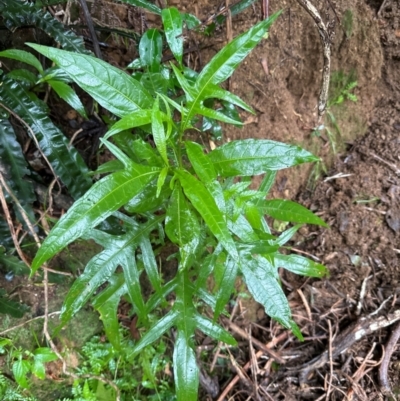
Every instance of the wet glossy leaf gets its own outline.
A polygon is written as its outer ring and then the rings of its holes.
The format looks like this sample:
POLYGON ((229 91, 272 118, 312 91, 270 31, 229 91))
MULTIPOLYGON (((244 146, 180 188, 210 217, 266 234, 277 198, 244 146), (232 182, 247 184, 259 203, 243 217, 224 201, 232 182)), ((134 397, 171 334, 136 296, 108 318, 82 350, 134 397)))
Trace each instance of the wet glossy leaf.
POLYGON ((156 195, 157 199, 159 197, 164 184, 168 173, 169 169, 168 167, 164 167, 161 171, 157 181, 157 191, 156 195))
POLYGON ((210 230, 221 243, 233 258, 237 258, 238 255, 235 244, 228 230, 226 223, 222 214, 218 208, 214 199, 210 193, 204 185, 186 171, 177 169, 176 174, 180 181, 186 195, 196 210, 200 213, 210 230))
POLYGON ((234 259, 228 258, 224 265, 221 265, 221 271, 214 275, 219 276, 217 280, 218 287, 218 291, 216 295, 216 304, 214 310, 214 319, 215 321, 222 312, 226 306, 231 296, 234 289, 234 286, 238 271, 238 258, 234 259))
POLYGON ((35 26, 39 28, 48 35, 60 43, 63 48, 79 53, 88 53, 85 47, 82 37, 78 36, 70 30, 66 29, 64 25, 55 18, 48 12, 36 7, 36 4, 29 2, 23 2, 16 0, 0 0, 0 13, 8 29, 12 30, 12 28, 24 26, 35 26))
POLYGON ((315 262, 309 259, 299 255, 293 254, 288 255, 284 255, 279 253, 272 254, 273 262, 276 267, 282 267, 294 273, 301 275, 312 277, 320 278, 326 276, 328 272, 327 268, 321 264, 315 262))
POLYGON ((43 69, 41 64, 39 60, 33 54, 23 50, 15 49, 11 49, 0 52, 0 57, 8 58, 23 62, 32 66, 37 69, 38 73, 43 73, 43 69))
POLYGON ((143 126, 151 123, 152 110, 143 110, 139 109, 128 114, 121 119, 112 126, 107 132, 104 137, 105 140, 112 136, 122 131, 137 127, 143 126))
POLYGON ((88 119, 85 108, 77 95, 73 89, 68 85, 63 82, 54 80, 49 80, 46 82, 50 85, 60 98, 62 98, 66 102, 82 116, 86 119, 88 119))
POLYGON ((161 14, 164 27, 165 34, 169 47, 179 64, 182 65, 183 47, 183 42, 182 27, 183 23, 181 14, 175 7, 171 7, 163 9, 161 14))
POLYGON ((80 237, 85 232, 95 227, 101 222, 139 193, 158 173, 158 171, 148 167, 136 165, 134 167, 117 172, 105 177, 92 186, 88 192, 73 205, 54 227, 49 235, 46 239, 36 255, 32 265, 32 274, 45 262, 70 243, 80 237))
POLYGON ((100 319, 102 320, 106 334, 108 339, 116 350, 121 350, 120 343, 119 323, 117 315, 117 310, 122 296, 127 293, 127 289, 123 273, 122 274, 114 275, 110 278, 108 287, 98 295, 96 297, 93 301, 92 305, 100 314, 100 319))
POLYGON ((167 93, 168 88, 170 85, 170 81, 162 73, 154 72, 150 72, 148 73, 143 73, 140 79, 140 82, 146 90, 154 96, 163 93, 167 93))
MULTIPOLYGON (((78 312, 85 304, 93 293, 102 285, 109 280, 118 266, 123 266, 128 290, 135 287, 135 283, 131 283, 129 280, 134 279, 135 272, 130 271, 126 260, 134 260, 135 256, 134 252, 140 241, 143 235, 147 235, 151 231, 164 219, 163 215, 158 217, 142 225, 137 225, 133 227, 123 236, 113 236, 102 232, 102 245, 107 247, 102 251, 91 259, 86 266, 84 271, 74 282, 65 299, 60 320, 64 324, 70 320, 72 316, 78 312), (130 277, 128 281, 126 276, 130 277)), ((136 294, 134 298, 136 301, 136 294)))
POLYGON ((153 105, 151 122, 152 124, 152 132, 153 136, 157 149, 164 161, 167 166, 169 164, 167 154, 167 150, 166 137, 163 122, 162 114, 159 109, 159 98, 157 98, 153 105))
POLYGON ((121 2, 133 5, 137 7, 140 7, 145 9, 158 15, 162 14, 161 13, 161 9, 149 1, 143 0, 121 0, 121 2))
POLYGON ((285 327, 290 328, 292 321, 290 308, 285 295, 273 271, 269 272, 265 270, 264 266, 261 266, 255 258, 249 257, 245 259, 243 257, 240 264, 240 268, 244 276, 245 281, 248 288, 255 300, 264 306, 266 313, 285 327))
POLYGON ((142 258, 143 265, 152 286, 157 292, 161 292, 161 277, 159 273, 157 263, 152 246, 152 245, 148 237, 142 237, 140 241, 140 246, 142 258))
MULTIPOLYGON (((30 174, 22 149, 19 143, 16 139, 13 127, 8 120, 0 120, 0 170, 11 189, 30 219, 31 223, 35 223, 35 217, 32 205, 36 198, 32 183, 27 179, 30 174)), ((18 219, 22 222, 24 221, 18 209, 15 205, 15 210, 18 216, 18 219)))
POLYGON ((275 241, 270 241, 277 245, 282 246, 286 244, 287 242, 291 240, 293 236, 294 236, 301 226, 301 224, 298 224, 282 232, 279 236, 275 241))
POLYGON ((167 212, 165 223, 165 230, 167 235, 172 242, 182 246, 191 242, 196 237, 200 236, 200 226, 196 215, 187 202, 180 185, 176 185, 172 193, 167 212))
POLYGON ((281 221, 286 221, 298 223, 321 225, 321 226, 328 227, 328 225, 321 219, 309 210, 303 206, 295 202, 287 200, 277 199, 271 200, 265 200, 257 202, 257 207, 261 212, 281 221))
POLYGON ((62 182, 67 186, 71 195, 76 198, 82 195, 91 185, 91 181, 87 175, 88 170, 82 158, 73 146, 69 146, 67 139, 48 117, 47 113, 43 109, 41 105, 31 100, 30 96, 18 83, 6 78, 4 78, 0 87, 0 99, 6 104, 26 122, 32 129, 27 131, 30 136, 35 135, 41 149, 48 159, 57 175, 61 178, 62 182))
POLYGON ((200 180, 207 184, 215 180, 217 176, 213 165, 204 153, 202 146, 194 142, 186 141, 185 144, 188 156, 191 163, 194 169, 200 180))
POLYGON ((133 354, 136 355, 144 348, 160 338, 161 336, 175 324, 179 314, 177 311, 172 310, 163 317, 154 325, 153 325, 139 341, 134 349, 133 354))
POLYGON ((44 46, 33 44, 28 45, 33 48, 56 63, 61 69, 65 71, 72 80, 95 99, 102 106, 116 115, 120 117, 126 116, 136 110, 150 108, 152 104, 151 97, 141 84, 119 69, 103 61, 93 57, 44 46))
POLYGON ((179 331, 177 337, 174 348, 173 359, 174 373, 176 393, 178 401, 197 401, 199 378, 199 370, 196 361, 195 354, 184 334, 179 331))
POLYGON ((167 183, 162 187, 160 192, 157 197, 157 180, 152 181, 144 187, 143 187, 142 191, 129 200, 124 207, 127 212, 132 213, 136 213, 140 214, 148 212, 153 212, 162 208, 167 202, 172 192, 172 191, 168 184, 169 180, 169 177, 167 177, 167 183))
MULTIPOLYGON (((128 295, 131 302, 136 313, 141 321, 147 322, 147 318, 148 319, 141 290, 141 286, 139 281, 140 275, 136 264, 134 251, 129 254, 124 252, 124 261, 122 265, 123 270, 128 291, 128 295)), ((134 245, 137 246, 137 243, 134 245)))
POLYGON ((19 386, 23 388, 28 388, 29 384, 27 378, 27 374, 29 373, 31 369, 31 365, 29 361, 21 359, 19 359, 13 363, 12 369, 14 377, 19 386))
POLYGON ((198 329, 199 329, 204 333, 209 336, 217 340, 233 346, 237 346, 237 342, 231 334, 221 327, 209 319, 201 315, 197 314, 196 313, 195 320, 198 329))
POLYGON ((265 173, 271 170, 278 170, 294 166, 302 163, 316 161, 320 160, 307 151, 297 146, 289 145, 283 143, 267 140, 246 139, 234 141, 225 144, 209 153, 209 157, 218 173, 223 177, 244 176, 251 176, 265 173))
POLYGON ((161 60, 162 56, 162 39, 160 33, 155 29, 148 29, 142 36, 139 45, 139 53, 142 64, 148 67, 151 72, 158 72, 160 69, 161 60))
POLYGON ((31 87, 35 85, 37 81, 37 76, 31 72, 27 70, 23 69, 14 69, 7 74, 7 78, 8 77, 14 80, 20 81, 26 83, 31 87))
POLYGON ((267 19, 260 22, 246 32, 240 35, 231 42, 215 55, 207 65, 203 69, 199 75, 196 84, 196 89, 200 94, 210 83, 215 84, 219 84, 227 79, 250 52, 259 42, 272 23, 280 15, 280 11, 267 19))

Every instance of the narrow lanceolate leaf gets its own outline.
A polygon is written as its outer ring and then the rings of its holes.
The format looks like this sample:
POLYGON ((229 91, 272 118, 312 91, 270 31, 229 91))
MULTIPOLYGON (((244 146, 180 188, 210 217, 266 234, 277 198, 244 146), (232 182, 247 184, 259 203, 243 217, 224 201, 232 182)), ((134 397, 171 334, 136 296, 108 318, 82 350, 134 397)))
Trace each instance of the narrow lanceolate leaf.
MULTIPOLYGON (((190 105, 188 114, 184 123, 184 128, 188 125, 191 119, 199 110, 202 102, 206 96, 205 92, 211 83, 216 85, 229 78, 234 71, 241 62, 260 41, 268 28, 280 13, 276 13, 268 19, 262 21, 246 32, 236 38, 213 57, 211 61, 206 65, 196 80, 193 99, 190 105)), ((202 115, 213 118, 209 115, 204 114, 204 109, 202 115)), ((224 121, 220 117, 218 120, 224 121)))
POLYGON ((190 207, 180 185, 176 184, 171 196, 170 202, 167 211, 165 223, 165 230, 167 235, 172 242, 181 246, 183 246, 193 241, 193 239, 200 236, 200 226, 197 217, 194 212, 190 207))
POLYGON ((45 262, 52 257, 70 243, 78 238, 86 231, 92 229, 135 196, 158 174, 158 170, 142 166, 136 165, 132 168, 117 172, 106 177, 97 182, 83 197, 79 199, 59 221, 54 227, 38 252, 32 264, 32 274, 45 262))
POLYGON ((136 263, 134 252, 130 252, 130 254, 125 252, 124 257, 124 261, 122 265, 123 270, 128 291, 128 295, 131 302, 135 311, 141 321, 147 322, 148 319, 145 307, 141 290, 141 286, 139 281, 140 275, 136 263))
POLYGON ((284 255, 277 252, 271 255, 275 267, 282 267, 294 273, 301 275, 320 278, 326 276, 328 272, 327 268, 321 264, 315 262, 309 259, 299 255, 292 254, 288 255, 284 255))
POLYGON ((193 297, 194 289, 191 283, 189 276, 188 270, 186 270, 181 272, 178 277, 178 284, 176 290, 176 299, 174 305, 174 309, 179 313, 176 325, 188 341, 193 337, 195 329, 195 323, 194 318, 196 313, 195 308, 193 302, 193 297))
POLYGON ((161 292, 161 277, 159 273, 157 263, 151 243, 148 237, 143 236, 140 241, 140 246, 142 258, 143 265, 149 279, 149 280, 156 292, 161 292))
POLYGON ((15 27, 26 26, 35 26, 39 28, 45 33, 59 42, 64 49, 80 53, 87 53, 82 37, 77 36, 76 34, 69 30, 65 29, 64 25, 57 20, 53 15, 37 7, 37 4, 30 2, 22 2, 18 0, 0 0, 0 13, 8 29, 15 27))
MULTIPOLYGON (((36 199, 32 184, 26 178, 30 173, 20 145, 16 139, 13 128, 8 120, 0 120, 0 170, 25 211, 30 218, 32 223, 34 222, 35 218, 32 206, 33 203, 36 199)), ((19 212, 17 206, 15 209, 18 214, 19 212)), ((19 221, 24 221, 21 217, 19 221)))
POLYGON ((181 14, 175 7, 172 7, 163 9, 161 15, 163 22, 165 35, 169 46, 174 56, 180 65, 182 65, 183 47, 183 42, 182 27, 183 23, 181 14))
POLYGON ((35 102, 31 99, 29 95, 18 83, 6 78, 4 78, 0 87, 0 99, 4 103, 23 119, 30 127, 27 131, 30 136, 35 135, 41 149, 51 164, 55 172, 66 186, 73 197, 77 198, 83 194, 91 185, 91 181, 87 175, 88 169, 83 160, 75 148, 69 145, 67 139, 48 117, 46 112, 35 102))
POLYGON ((238 258, 234 259, 228 258, 224 265, 220 266, 222 267, 221 271, 216 273, 219 275, 218 282, 219 289, 216 295, 216 304, 214 310, 214 320, 216 320, 220 314, 221 314, 229 300, 234 288, 235 281, 237 276, 239 263, 238 262, 238 258))
POLYGON ((185 144, 188 156, 191 163, 194 169, 200 180, 207 184, 215 180, 217 176, 213 165, 204 153, 202 147, 198 144, 190 141, 186 141, 185 144))
POLYGON ((176 393, 178 401, 198 401, 199 370, 196 361, 196 357, 194 352, 189 343, 188 339, 186 339, 183 333, 179 331, 175 344, 174 349, 173 357, 174 373, 176 393))
POLYGON ((133 354, 136 355, 144 348, 160 338, 163 334, 173 326, 178 318, 179 313, 172 309, 169 313, 162 318, 153 326, 146 333, 140 340, 137 344, 133 351, 133 354))
POLYGON ((162 55, 162 39, 160 33, 155 29, 150 29, 145 32, 141 38, 139 45, 139 51, 140 59, 143 65, 149 68, 150 72, 158 72, 160 68, 161 61, 162 55))
MULTIPOLYGON (((143 235, 148 235, 163 219, 162 215, 142 225, 138 225, 122 236, 116 236, 100 234, 102 238, 103 245, 106 249, 92 258, 86 266, 84 271, 73 284, 65 299, 60 320, 64 323, 68 322, 72 316, 80 310, 99 287, 109 280, 118 266, 129 269, 129 265, 126 262, 127 259, 135 259, 134 251, 143 235)), ((127 273, 125 277, 126 280, 127 275, 131 280, 134 274, 127 273)), ((127 284, 127 290, 132 289, 133 284, 129 283, 129 289, 127 284)))
POLYGON ((209 153, 210 160, 212 161, 218 174, 224 177, 243 176, 251 176, 265 173, 271 170, 278 170, 294 166, 302 163, 320 160, 307 151, 299 147, 269 140, 246 139, 246 140, 233 141, 225 144, 209 153))
POLYGON ((43 69, 41 64, 39 60, 31 53, 23 50, 15 49, 11 49, 0 52, 0 57, 3 57, 12 59, 17 60, 23 62, 32 66, 38 70, 38 72, 43 73, 43 69))
POLYGON ((266 313, 287 328, 291 328, 292 321, 290 308, 286 297, 273 272, 267 272, 264 267, 259 265, 256 259, 251 258, 251 256, 240 262, 240 268, 244 276, 245 281, 248 288, 255 300, 264 306, 266 313))
POLYGON ((127 289, 123 273, 122 274, 114 275, 109 279, 109 284, 106 289, 96 296, 92 303, 92 306, 99 311, 101 320, 102 320, 107 337, 116 350, 120 350, 120 346, 119 323, 117 315, 117 310, 121 297, 127 293, 127 289))
POLYGON ((69 77, 78 85, 89 94, 101 105, 117 116, 122 117, 127 115, 138 109, 150 108, 152 103, 151 97, 141 84, 119 69, 103 61, 93 57, 44 46, 33 44, 28 45, 33 48, 56 63, 56 65, 66 72, 69 77))
POLYGON ((121 2, 128 4, 134 5, 134 6, 143 8, 158 15, 162 14, 161 13, 161 9, 149 1, 143 0, 121 0, 121 2))
POLYGON ((237 346, 237 342, 231 334, 221 327, 207 318, 196 313, 195 321, 198 329, 200 329, 204 333, 209 336, 217 340, 233 346, 237 346))
POLYGON ((262 200, 257 203, 257 207, 262 213, 270 216, 274 218, 282 221, 286 221, 298 223, 320 225, 325 227, 329 227, 325 222, 309 210, 303 206, 293 201, 277 199, 271 200, 262 200))
POLYGON ((153 106, 151 123, 152 121, 152 132, 153 136, 157 149, 164 161, 167 166, 168 164, 167 150, 166 141, 166 137, 164 128, 163 123, 162 115, 159 109, 159 98, 157 98, 153 106))
POLYGON ((46 82, 50 85, 60 98, 61 98, 66 102, 82 116, 86 119, 88 118, 84 107, 81 101, 75 92, 70 86, 63 82, 55 80, 49 80, 46 82))
POLYGON ((210 230, 221 243, 232 257, 233 258, 238 258, 238 253, 235 244, 230 234, 224 217, 218 208, 214 199, 205 186, 188 172, 183 170, 177 170, 176 174, 180 181, 186 196, 191 202, 195 208, 203 218, 210 230))
POLYGON ((139 109, 125 116, 111 127, 109 131, 105 134, 104 139, 108 139, 109 137, 117 134, 122 131, 137 127, 143 126, 151 123, 152 110, 145 110, 139 109))

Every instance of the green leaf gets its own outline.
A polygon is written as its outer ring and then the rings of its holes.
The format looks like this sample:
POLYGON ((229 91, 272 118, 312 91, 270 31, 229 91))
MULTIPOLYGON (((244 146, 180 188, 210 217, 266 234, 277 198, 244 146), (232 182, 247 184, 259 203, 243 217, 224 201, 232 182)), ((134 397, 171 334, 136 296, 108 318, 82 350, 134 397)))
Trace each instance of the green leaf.
POLYGON ((150 29, 145 32, 141 38, 138 49, 141 61, 144 65, 148 67, 151 72, 158 72, 160 69, 161 60, 162 56, 162 39, 160 34, 157 29, 150 29))
POLYGON ((105 134, 104 139, 107 139, 112 136, 125 130, 146 125, 151 123, 152 114, 152 110, 143 110, 139 109, 125 116, 111 127, 109 131, 105 134))
POLYGON ((136 313, 141 321, 147 322, 148 319, 144 302, 141 290, 140 280, 139 282, 140 274, 136 266, 135 256, 133 252, 124 253, 124 260, 122 266, 128 291, 128 295, 131 302, 136 313))
POLYGON ((45 347, 41 347, 36 349, 33 353, 34 355, 34 359, 40 361, 44 363, 54 361, 58 359, 57 355, 49 348, 45 347))
POLYGON ((159 109, 159 99, 158 96, 153 105, 151 123, 152 121, 152 132, 155 144, 160 154, 164 161, 167 166, 169 165, 167 154, 166 137, 163 122, 162 114, 159 109))
POLYGON ((221 88, 217 85, 210 84, 208 88, 206 88, 203 92, 204 99, 213 98, 219 99, 223 101, 228 102, 234 105, 236 105, 249 112, 254 114, 254 110, 241 99, 237 96, 232 93, 221 88))
MULTIPOLYGON (((135 284, 127 281, 134 278, 135 273, 128 269, 131 265, 127 264, 130 259, 133 260, 135 256, 134 252, 143 235, 147 235, 164 219, 163 215, 156 218, 142 225, 137 224, 136 227, 132 227, 124 236, 112 236, 102 232, 102 245, 106 247, 103 251, 92 258, 87 264, 83 273, 75 281, 69 291, 65 299, 60 319, 63 324, 69 321, 73 315, 79 311, 89 299, 92 294, 111 277, 118 266, 122 266, 125 274, 131 279, 126 279, 127 284, 132 292, 135 284)), ((136 296, 134 293, 134 299, 136 302, 136 296)), ((98 238, 93 239, 98 240, 98 238)))
POLYGON ((238 261, 239 258, 234 259, 232 258, 228 258, 224 265, 221 265, 222 270, 218 272, 215 270, 214 274, 217 279, 218 291, 216 295, 216 304, 214 310, 214 320, 216 320, 220 314, 221 314, 229 300, 234 289, 234 286, 238 271, 239 264, 238 261))
POLYGON ((271 200, 265 200, 257 202, 257 207, 261 212, 281 221, 286 221, 298 223, 320 225, 325 227, 329 227, 325 222, 306 208, 298 203, 287 200, 277 199, 271 200))
POLYGON ((119 323, 117 315, 117 310, 122 296, 126 294, 127 290, 125 279, 123 274, 118 274, 112 276, 109 280, 109 284, 106 289, 96 296, 92 303, 94 308, 99 311, 101 320, 102 320, 106 334, 108 339, 115 349, 119 351, 121 348, 121 341, 119 331, 119 323))
POLYGON ((5 252, 5 248, 2 246, 0 246, 0 265, 4 266, 7 271, 8 272, 12 272, 16 275, 22 276, 23 275, 27 275, 30 273, 30 269, 19 259, 15 256, 6 254, 5 252))
POLYGON ((156 197, 158 198, 161 192, 163 186, 165 182, 169 169, 168 167, 164 167, 161 171, 157 181, 157 190, 156 197))
POLYGON ((73 89, 68 85, 63 82, 54 80, 49 80, 46 82, 50 85, 60 98, 61 98, 66 102, 83 117, 86 119, 88 119, 85 109, 81 101, 73 89))
POLYGON ((204 105, 199 104, 194 107, 192 107, 191 111, 193 114, 197 114, 220 121, 230 124, 238 126, 243 126, 243 123, 227 115, 216 110, 211 109, 203 106, 204 105))
POLYGON ((134 349, 133 354, 136 355, 144 348, 157 340, 168 330, 173 326, 178 318, 179 313, 175 310, 171 310, 170 312, 163 317, 149 330, 146 333, 139 341, 134 349))
POLYGON ((161 15, 161 9, 148 1, 144 0, 119 0, 122 2, 128 4, 134 5, 134 6, 143 8, 149 11, 158 15, 161 15))
POLYGON ((181 246, 181 247, 191 242, 200 236, 200 226, 197 217, 189 206, 185 197, 179 184, 176 184, 171 196, 171 197, 167 211, 165 223, 165 230, 167 235, 172 242, 181 246))
POLYGON ((37 253, 32 263, 32 274, 45 262, 61 250, 70 243, 80 237, 85 232, 95 227, 101 222, 139 193, 158 173, 158 171, 148 167, 136 165, 131 168, 117 172, 105 177, 92 186, 92 187, 83 197, 76 201, 66 214, 62 217, 52 230, 37 253))
POLYGON ((20 61, 30 65, 37 69, 39 73, 43 73, 43 69, 41 64, 39 60, 32 54, 26 51, 17 49, 11 49, 0 52, 0 57, 3 57, 12 59, 20 61))
MULTIPOLYGON (((133 214, 135 213, 142 214, 148 212, 154 212, 162 208, 167 202, 172 192, 171 188, 167 185, 163 185, 160 192, 157 198, 157 185, 158 179, 152 181, 143 188, 141 192, 136 195, 131 199, 127 203, 124 207, 126 211, 133 214)), ((169 177, 167 177, 167 182, 169 182, 169 177)))
POLYGON ((31 72, 25 69, 14 69, 7 74, 7 77, 11 79, 24 82, 29 84, 30 87, 35 85, 37 81, 37 76, 31 72))
POLYGON ((23 119, 32 129, 27 131, 31 138, 34 134, 41 149, 51 164, 55 172, 61 179, 64 184, 68 187, 69 191, 74 198, 81 196, 91 185, 91 181, 87 175, 88 170, 82 158, 73 146, 69 146, 67 139, 57 127, 52 122, 45 111, 34 101, 32 101, 30 96, 18 83, 6 78, 4 78, 0 87, 0 99, 4 103, 23 119))
POLYGON ((175 343, 173 356, 173 360, 175 384, 177 399, 177 401, 197 401, 198 397, 199 372, 194 351, 190 346, 188 340, 183 333, 179 331, 175 343))
POLYGON ((102 106, 114 114, 120 117, 126 116, 136 110, 141 109, 150 108, 152 101, 151 97, 141 84, 119 69, 103 61, 93 57, 30 43, 28 45, 36 50, 56 63, 61 69, 65 71, 72 80, 95 99, 102 106))
POLYGON ((21 359, 19 359, 13 363, 12 369, 14 377, 19 386, 23 388, 28 388, 29 384, 27 378, 27 374, 29 373, 31 369, 31 365, 29 361, 21 359))
POLYGON ((213 163, 216 170, 222 177, 247 176, 257 175, 265 173, 271 170, 278 170, 294 166, 302 163, 320 160, 307 151, 297 146, 289 145, 269 140, 246 139, 229 142, 213 150, 207 155, 213 163))
MULTIPOLYGON (((25 178, 30 175, 24 155, 20 145, 15 136, 14 130, 9 121, 7 120, 0 120, 0 169, 6 181, 18 199, 21 205, 29 217, 32 224, 35 220, 35 216, 32 205, 36 198, 32 183, 25 178)), ((24 221, 17 207, 15 207, 19 219, 22 223, 24 221)))
POLYGON ((61 23, 48 12, 42 10, 36 7, 36 4, 27 1, 23 2, 16 0, 4 0, 0 2, 0 13, 7 28, 11 30, 14 27, 31 26, 35 26, 39 28, 45 33, 60 43, 63 48, 79 53, 87 53, 82 37, 78 36, 70 30, 66 29, 62 23, 61 23))
POLYGON ((23 304, 11 300, 4 296, 5 293, 6 292, 0 289, 0 314, 7 314, 15 318, 22 318, 26 312, 27 312, 31 309, 30 308, 23 304))
POLYGON ((228 230, 224 217, 218 208, 214 199, 205 186, 188 172, 184 170, 176 170, 176 174, 180 181, 186 195, 196 209, 203 218, 210 230, 221 243, 232 257, 233 258, 238 258, 238 253, 235 244, 228 230))
POLYGON ((291 328, 292 321, 290 308, 286 297, 281 288, 273 271, 269 272, 265 270, 265 265, 260 263, 256 258, 252 258, 249 255, 246 259, 242 259, 240 266, 242 272, 248 289, 256 301, 263 305, 267 314, 287 328, 291 328))
POLYGON ((161 278, 159 273, 157 264, 152 246, 150 240, 146 237, 142 237, 140 241, 140 246, 143 264, 148 277, 150 282, 152 286, 156 292, 161 292, 161 278))
POLYGON ((320 278, 326 276, 328 272, 327 268, 323 265, 315 262, 309 259, 299 255, 292 254, 288 255, 284 255, 279 253, 275 253, 272 255, 274 265, 277 267, 282 267, 291 272, 301 275, 312 277, 320 278))
POLYGON ((217 340, 233 346, 237 346, 237 342, 231 334, 221 327, 209 319, 196 313, 195 320, 196 324, 198 329, 199 329, 208 336, 213 338, 217 340))
POLYGON ((164 27, 165 35, 170 49, 181 67, 182 64, 183 48, 183 42, 182 27, 183 23, 181 14, 175 7, 172 7, 163 9, 161 15, 164 27))
POLYGON ((282 232, 278 238, 275 240, 270 242, 276 245, 282 246, 286 244, 287 242, 291 240, 293 236, 294 236, 301 226, 301 224, 298 224, 282 232))
POLYGON ((103 138, 100 138, 101 143, 105 145, 112 154, 123 164, 124 168, 130 168, 134 166, 134 164, 132 161, 120 148, 109 141, 103 138))
POLYGON ((196 173, 200 179, 203 183, 207 184, 215 180, 217 176, 213 165, 204 153, 202 147, 198 144, 190 141, 186 141, 185 144, 188 156, 191 163, 196 173))

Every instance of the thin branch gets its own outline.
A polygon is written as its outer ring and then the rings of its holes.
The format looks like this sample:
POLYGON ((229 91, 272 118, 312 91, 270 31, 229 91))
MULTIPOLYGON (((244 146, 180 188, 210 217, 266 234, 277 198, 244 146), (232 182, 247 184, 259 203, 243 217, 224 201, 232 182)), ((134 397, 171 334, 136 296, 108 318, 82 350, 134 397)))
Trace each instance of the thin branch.
POLYGON ((312 18, 317 26, 323 48, 323 67, 322 84, 318 104, 318 112, 320 119, 323 115, 326 109, 327 105, 329 88, 330 76, 330 56, 331 52, 330 48, 331 42, 329 33, 326 26, 323 21, 318 11, 314 6, 309 0, 296 0, 306 11, 312 18))

